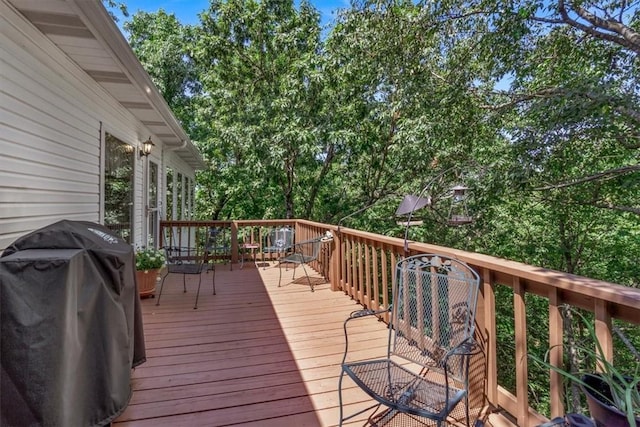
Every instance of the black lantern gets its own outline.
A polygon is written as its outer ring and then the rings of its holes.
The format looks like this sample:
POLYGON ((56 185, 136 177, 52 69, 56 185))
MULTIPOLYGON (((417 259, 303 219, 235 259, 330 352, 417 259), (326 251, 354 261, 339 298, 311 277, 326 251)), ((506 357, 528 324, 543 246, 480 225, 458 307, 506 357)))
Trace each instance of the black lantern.
MULTIPOLYGON (((408 251, 408 231, 410 226, 422 224, 422 221, 416 221, 413 217, 414 212, 425 207, 435 208, 439 197, 433 197, 426 192, 432 190, 438 181, 455 168, 450 168, 439 173, 424 186, 418 196, 414 195, 408 195, 404 197, 400 205, 396 211, 396 216, 406 217, 397 224, 405 226, 405 251, 408 251)), ((474 221, 468 213, 466 205, 468 187, 461 185, 457 185, 449 189, 447 197, 451 197, 451 204, 446 224, 454 226, 468 224, 474 221)))
POLYGON ((456 185, 450 190, 453 192, 451 205, 449 215, 448 224, 455 226, 468 224, 474 221, 467 211, 467 206, 466 202, 467 198, 467 191, 469 188, 462 185, 456 185))
POLYGON ((151 152, 153 147, 155 145, 152 141, 150 136, 147 140, 142 143, 142 148, 139 152, 139 154, 140 158, 148 156, 151 152))

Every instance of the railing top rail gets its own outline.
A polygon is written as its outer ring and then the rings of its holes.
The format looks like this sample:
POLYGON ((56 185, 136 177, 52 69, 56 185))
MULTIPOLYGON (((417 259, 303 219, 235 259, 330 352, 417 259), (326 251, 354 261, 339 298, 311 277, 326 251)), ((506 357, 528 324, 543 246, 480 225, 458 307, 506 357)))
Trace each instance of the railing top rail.
POLYGON ((198 226, 207 226, 208 224, 219 225, 230 225, 234 223, 240 226, 259 226, 282 225, 288 225, 295 224, 298 220, 293 219, 289 220, 279 219, 269 219, 267 220, 259 219, 253 220, 162 220, 161 223, 164 226, 179 226, 177 225, 185 226, 189 225, 198 226))
MULTIPOLYGON (((491 272, 495 281, 509 285, 514 277, 521 279, 530 292, 546 296, 550 288, 556 288, 570 296, 570 303, 585 307, 589 299, 603 300, 618 306, 621 310, 614 310, 614 315, 619 315, 623 318, 628 318, 630 313, 637 314, 640 309, 640 289, 628 287, 604 281, 534 266, 493 256, 411 241, 408 245, 409 254, 424 253, 440 253, 455 257, 473 266, 491 272)), ((191 225, 204 226, 210 224, 221 225, 230 225, 234 223, 238 226, 265 226, 293 224, 330 230, 338 237, 367 241, 375 246, 390 248, 398 253, 404 253, 404 243, 403 239, 333 225, 298 219, 274 220, 192 221, 162 221, 163 226, 191 225)))
MULTIPOLYGON (((547 296, 549 288, 556 288, 567 293, 614 303, 622 309, 638 314, 640 310, 640 289, 633 288, 609 282, 530 265, 493 256, 429 244, 410 241, 408 245, 409 254, 424 253, 440 253, 455 257, 473 266, 491 271, 495 280, 510 285, 509 278, 518 277, 527 285, 531 286, 530 292, 547 296)), ((317 226, 322 226, 343 236, 370 242, 376 242, 383 246, 393 247, 399 253, 404 253, 404 243, 403 239, 342 227, 299 220, 299 222, 317 226)), ((618 310, 614 310, 614 314, 638 324, 638 317, 629 319, 629 315, 618 310)), ((571 303, 585 307, 585 301, 577 297, 571 299, 571 303)))

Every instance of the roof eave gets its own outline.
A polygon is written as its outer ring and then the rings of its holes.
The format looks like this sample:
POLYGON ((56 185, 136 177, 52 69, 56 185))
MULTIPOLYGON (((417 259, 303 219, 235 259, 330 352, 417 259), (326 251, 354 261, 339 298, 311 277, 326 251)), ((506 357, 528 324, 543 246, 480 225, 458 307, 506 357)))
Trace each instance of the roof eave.
POLYGON ((147 98, 149 102, 163 118, 178 138, 179 142, 167 141, 163 140, 163 144, 170 150, 182 150, 190 146, 187 150, 190 155, 186 162, 195 169, 204 169, 206 165, 201 155, 176 118, 168 105, 147 73, 104 6, 99 1, 69 0, 73 2, 78 11, 83 15, 83 19, 96 38, 102 40, 114 58, 123 65, 130 76, 133 84, 137 85, 147 98))

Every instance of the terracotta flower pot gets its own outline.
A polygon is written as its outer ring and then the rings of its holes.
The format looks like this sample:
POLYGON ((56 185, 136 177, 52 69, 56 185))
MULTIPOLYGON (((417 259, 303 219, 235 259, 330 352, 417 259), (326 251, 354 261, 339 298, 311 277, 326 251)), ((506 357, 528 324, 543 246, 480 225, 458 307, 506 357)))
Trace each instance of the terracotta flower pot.
POLYGON ((160 269, 153 269, 149 270, 136 270, 136 278, 138 286, 139 295, 141 298, 150 297, 154 297, 156 284, 158 275, 160 269))

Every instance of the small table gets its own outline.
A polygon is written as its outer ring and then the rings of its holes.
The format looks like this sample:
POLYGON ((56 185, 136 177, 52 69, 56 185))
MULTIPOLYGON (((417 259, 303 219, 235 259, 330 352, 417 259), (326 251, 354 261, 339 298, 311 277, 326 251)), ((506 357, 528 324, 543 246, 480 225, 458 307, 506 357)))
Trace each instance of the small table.
POLYGON ((256 250, 260 248, 260 245, 256 243, 244 243, 240 246, 241 258, 241 266, 240 268, 242 269, 244 265, 245 252, 250 249, 254 263, 255 266, 256 264, 256 250))

